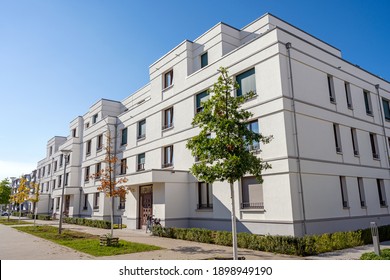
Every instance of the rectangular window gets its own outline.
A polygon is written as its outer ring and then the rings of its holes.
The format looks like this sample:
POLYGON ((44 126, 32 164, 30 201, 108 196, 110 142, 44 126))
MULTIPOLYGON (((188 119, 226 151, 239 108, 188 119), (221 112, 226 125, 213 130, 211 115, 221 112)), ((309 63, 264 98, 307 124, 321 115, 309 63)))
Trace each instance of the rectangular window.
POLYGON ((54 172, 57 171, 57 167, 58 163, 57 161, 54 161, 54 172))
POLYGON ((383 109, 385 117, 385 120, 390 121, 390 110, 389 101, 385 99, 382 99, 383 109))
POLYGON ((127 159, 122 159, 120 165, 120 174, 126 174, 127 164, 127 159))
POLYGON ((145 170, 145 153, 144 153, 137 155, 137 171, 140 171, 145 170))
POLYGON ((46 185, 46 192, 49 192, 50 182, 47 182, 46 185))
POLYGON ((57 180, 53 179, 52 184, 52 189, 55 189, 56 187, 56 181, 57 180))
POLYGON ((373 114, 372 108, 371 97, 369 92, 365 90, 363 90, 364 100, 365 104, 366 114, 372 116, 373 114))
POLYGON ((99 162, 100 163, 96 163, 95 168, 95 179, 99 179, 101 178, 101 174, 102 170, 101 167, 101 163, 99 162))
POLYGON ((336 102, 334 86, 333 77, 331 75, 327 75, 328 88, 329 94, 330 102, 334 103, 336 102))
POLYGON ((100 193, 98 192, 94 194, 94 204, 93 208, 94 210, 98 210, 99 208, 99 201, 100 193))
POLYGON ((252 91, 256 94, 256 87, 255 72, 255 68, 253 68, 243 73, 236 76, 236 82, 238 83, 239 87, 237 90, 237 96, 247 95, 246 94, 252 91))
POLYGON ((127 143, 127 128, 123 128, 125 129, 122 129, 121 134, 121 145, 126 145, 127 143))
MULTIPOLYGON (((259 132, 259 128, 258 121, 256 120, 249 123, 248 124, 248 128, 249 130, 258 134, 259 132)), ((248 150, 251 151, 255 151, 260 149, 260 143, 257 141, 253 141, 252 144, 247 147, 248 150)))
POLYGON ((98 114, 94 114, 96 115, 93 115, 92 119, 92 123, 95 124, 96 123, 98 118, 98 114))
POLYGON ((171 70, 167 72, 164 75, 164 87, 163 87, 164 89, 169 87, 173 85, 173 70, 171 70))
POLYGON ((358 188, 359 194, 360 204, 362 208, 366 207, 366 202, 364 189, 363 178, 359 177, 357 178, 358 188))
POLYGON ((59 162, 59 166, 62 167, 63 163, 63 154, 61 154, 60 157, 59 162))
POLYGON ((66 161, 66 164, 69 164, 70 162, 70 154, 65 157, 66 161))
POLYGON ((103 146, 103 134, 101 134, 97 136, 97 144, 96 148, 98 152, 99 151, 102 150, 103 146))
POLYGON ((84 199, 83 210, 87 210, 88 208, 88 194, 84 194, 84 199))
POLYGON ((57 198, 56 209, 57 210, 59 210, 60 204, 60 198, 57 198))
POLYGON ((202 54, 200 58, 201 62, 201 68, 202 68, 208 65, 208 53, 206 52, 202 54))
POLYGON ((342 152, 341 143, 340 133, 339 126, 338 124, 333 124, 334 137, 335 141, 336 152, 339 153, 341 153, 342 152))
POLYGON ((50 175, 51 171, 51 167, 50 163, 47 167, 48 175, 50 175))
POLYGON ((85 167, 84 181, 87 182, 89 182, 90 176, 90 167, 88 166, 89 167, 85 167))
POLYGON ((243 177, 241 180, 241 187, 242 197, 241 208, 244 209, 250 208, 257 209, 264 209, 263 192, 263 188, 262 184, 259 184, 256 178, 257 177, 252 176, 250 177, 243 177))
POLYGON ((383 179, 377 179, 377 185, 379 200, 380 206, 385 207, 387 206, 387 202, 385 190, 384 181, 383 179))
POLYGON ((72 136, 73 138, 77 137, 77 131, 75 127, 72 131, 72 136))
POLYGON ((125 208, 125 204, 126 200, 125 196, 120 196, 120 199, 118 207, 119 210, 124 210, 125 208))
POLYGON ((379 155, 377 139, 376 134, 372 133, 369 134, 371 147, 372 151, 372 155, 374 159, 379 159, 379 155))
POLYGON ((88 129, 90 125, 90 123, 88 121, 85 125, 85 129, 88 129))
POLYGON ((137 139, 140 140, 145 138, 146 136, 146 119, 144 119, 138 122, 138 126, 137 139))
POLYGON ((52 145, 49 149, 49 156, 51 156, 53 152, 53 148, 52 145))
POLYGON ((43 168, 42 175, 45 176, 45 165, 43 168))
POLYGON ((65 181, 64 182, 66 187, 68 184, 69 176, 69 172, 65 174, 65 181))
POLYGON ((357 137, 356 129, 355 128, 351 128, 351 135, 353 151, 355 156, 359 156, 358 142, 357 137))
POLYGON ((342 204, 343 208, 347 208, 349 207, 348 200, 348 196, 346 182, 346 178, 344 176, 340 176, 339 178, 340 182, 341 195, 342 199, 342 204))
POLYGON ((163 121, 163 125, 162 129, 167 129, 173 127, 173 107, 172 107, 165 110, 164 111, 163 121))
POLYGON ((91 140, 88 140, 86 143, 86 156, 89 156, 91 153, 91 140))
POLYGON ((207 90, 196 95, 196 113, 203 111, 202 101, 203 102, 204 102, 208 100, 209 96, 209 94, 207 90))
POLYGON ((199 182, 198 185, 198 209, 212 209, 213 207, 213 202, 212 185, 208 183, 203 182, 199 182))
POLYGON ((62 187, 62 175, 59 175, 58 178, 58 188, 62 187))
POLYGON ((346 98, 348 109, 353 109, 352 102, 352 100, 350 88, 350 84, 346 82, 344 83, 345 89, 346 98))
POLYGON ((162 148, 164 149, 163 160, 163 164, 162 166, 163 168, 173 166, 173 145, 162 148))

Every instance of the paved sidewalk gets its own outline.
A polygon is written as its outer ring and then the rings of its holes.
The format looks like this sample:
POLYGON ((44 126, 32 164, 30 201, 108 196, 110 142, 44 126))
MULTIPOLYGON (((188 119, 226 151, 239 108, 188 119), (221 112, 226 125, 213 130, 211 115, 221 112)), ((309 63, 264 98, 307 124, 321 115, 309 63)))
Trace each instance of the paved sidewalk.
MULTIPOLYGON (((146 233, 142 230, 122 229, 117 229, 114 234, 121 239, 129 241, 154 245, 165 248, 161 250, 123 255, 102 257, 94 257, 34 236, 18 231, 10 226, 0 225, 0 260, 45 260, 49 259, 62 260, 95 259, 106 260, 196 260, 209 259, 218 257, 227 258, 232 256, 232 248, 230 247, 165 238, 156 237, 146 233)), ((372 251, 372 246, 364 246, 356 248, 348 249, 305 258, 243 249, 239 249, 239 256, 243 256, 248 260, 262 259, 263 260, 298 260, 313 259, 338 259, 345 260, 358 259, 363 252, 372 251)), ((107 234, 110 230, 89 227, 69 224, 63 224, 64 229, 65 228, 97 235, 107 234)), ((58 221, 45 221, 37 220, 36 224, 45 224, 54 226, 58 226, 58 221)), ((390 241, 380 248, 390 248, 390 241)))

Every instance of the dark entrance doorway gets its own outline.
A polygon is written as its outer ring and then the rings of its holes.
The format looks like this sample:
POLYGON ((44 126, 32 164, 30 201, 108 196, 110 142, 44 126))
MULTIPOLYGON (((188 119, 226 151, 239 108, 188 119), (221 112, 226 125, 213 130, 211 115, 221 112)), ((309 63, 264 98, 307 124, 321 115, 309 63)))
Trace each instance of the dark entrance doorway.
POLYGON ((152 207, 153 203, 153 191, 152 186, 141 186, 140 189, 140 200, 139 198, 140 203, 140 207, 139 211, 140 221, 139 228, 141 229, 145 229, 147 224, 147 217, 153 215, 153 211, 152 207))

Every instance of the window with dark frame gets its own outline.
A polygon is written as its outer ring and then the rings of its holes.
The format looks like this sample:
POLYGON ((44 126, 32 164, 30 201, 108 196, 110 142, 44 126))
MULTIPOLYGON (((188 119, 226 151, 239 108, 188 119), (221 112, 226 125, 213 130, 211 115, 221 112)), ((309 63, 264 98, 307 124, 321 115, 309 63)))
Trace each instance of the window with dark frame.
POLYGON ((92 123, 95 124, 96 123, 98 118, 98 114, 94 114, 96 115, 93 115, 92 119, 92 123))
POLYGON ((208 53, 206 52, 202 54, 200 58, 201 62, 201 68, 202 68, 208 65, 208 53))
POLYGON ((255 68, 253 68, 243 73, 236 76, 236 82, 238 83, 239 87, 237 90, 236 95, 239 96, 245 95, 250 92, 252 91, 252 92, 256 93, 256 85, 255 72, 255 68))
POLYGON ((83 210, 87 210, 88 208, 88 194, 84 194, 84 201, 83 210))
POLYGON ((390 121, 390 108, 389 101, 385 99, 382 98, 383 109, 385 118, 386 121, 390 121))
MULTIPOLYGON (((254 120, 254 121, 248 123, 247 126, 249 130, 258 134, 259 132, 259 127, 258 120, 254 120)), ((256 151, 260 149, 260 143, 257 141, 253 141, 247 148, 247 150, 252 151, 256 151)))
POLYGON ((101 163, 99 162, 100 163, 96 163, 95 168, 95 179, 100 179, 101 177, 101 169, 102 171, 101 167, 101 163))
POLYGON ((373 114, 372 108, 371 97, 369 92, 365 90, 363 90, 364 100, 365 104, 366 114, 372 116, 373 114))
POLYGON ((142 153, 137 156, 137 171, 141 171, 145 170, 145 153, 142 153))
POLYGON ((99 208, 99 201, 100 193, 98 192, 97 191, 94 195, 94 205, 93 209, 96 210, 100 209, 99 208))
POLYGON ((336 151, 337 153, 341 153, 342 151, 340 135, 340 132, 339 125, 334 123, 333 125, 333 129, 335 142, 336 151))
POLYGON ((340 176, 339 178, 340 182, 340 187, 342 200, 342 204, 343 208, 348 208, 349 206, 348 200, 348 196, 346 182, 346 178, 344 176, 340 176))
POLYGON ((72 137, 75 138, 77 134, 76 133, 77 131, 75 127, 72 131, 72 137))
POLYGON ((358 188, 359 194, 360 204, 362 208, 366 207, 366 202, 364 189, 363 178, 359 177, 357 178, 358 188))
POLYGON ((334 103, 336 102, 335 93, 334 87, 333 76, 329 75, 327 75, 327 79, 328 87, 330 102, 334 103))
POLYGON ((127 128, 125 128, 121 130, 121 145, 126 145, 127 143, 127 128))
POLYGON ((213 207, 213 198, 212 185, 208 183, 204 182, 198 182, 198 203, 197 208, 200 209, 212 209, 213 207))
POLYGON ((163 148, 164 150, 163 159, 163 163, 162 167, 164 168, 173 166, 173 145, 171 145, 163 148))
POLYGON ((203 108, 202 103, 208 100, 209 96, 209 95, 208 91, 204 91, 196 95, 196 113, 203 111, 203 108))
POLYGON ((145 138, 146 136, 146 119, 144 119, 138 122, 137 141, 138 140, 140 140, 145 138))
POLYGON ((126 159, 121 159, 120 166, 120 173, 121 175, 126 174, 127 164, 127 159, 125 158, 126 159))
POLYGON ((171 70, 165 73, 164 76, 164 87, 163 87, 164 89, 169 87, 173 85, 173 69, 171 69, 171 70))
POLYGON ((344 82, 345 91, 347 104, 348 109, 353 109, 352 100, 351 94, 350 85, 348 82, 344 82))
POLYGON ((241 192, 242 194, 241 209, 255 209, 264 210, 263 188, 262 184, 258 183, 256 177, 252 176, 248 177, 242 177, 241 182, 241 192))
POLYGON ((58 188, 62 187, 62 175, 59 175, 58 178, 58 188))
POLYGON ((351 128, 351 136, 352 142, 353 152, 355 156, 359 156, 358 142, 357 137, 357 133, 355 128, 351 128))
POLYGON ((67 185, 68 187, 69 173, 69 172, 67 172, 65 178, 65 183, 64 181, 66 187, 67 185))
POLYGON ((379 154, 378 149, 377 138, 376 134, 373 133, 369 133, 371 147, 372 153, 373 158, 375 159, 379 159, 379 154))
POLYGON ((88 166, 86 167, 85 168, 84 181, 87 182, 89 182, 90 176, 90 167, 88 166))
POLYGON ((173 107, 171 107, 169 108, 164 110, 163 122, 163 126, 162 128, 163 130, 166 129, 173 127, 173 107))
POLYGON ((387 206, 387 202, 385 190, 384 181, 383 179, 377 179, 377 186, 379 201, 381 207, 385 207, 387 206))
POLYGON ((56 187, 56 179, 53 179, 52 184, 52 189, 55 189, 56 187))
POLYGON ((119 200, 120 198, 118 208, 120 210, 124 210, 125 208, 125 204, 126 200, 125 196, 121 196, 120 195, 119 200))
POLYGON ((91 153, 91 140, 88 140, 86 143, 86 156, 89 156, 91 153))
POLYGON ((102 150, 103 146, 103 134, 101 134, 97 136, 97 144, 96 148, 97 146, 97 151, 98 151, 102 150))

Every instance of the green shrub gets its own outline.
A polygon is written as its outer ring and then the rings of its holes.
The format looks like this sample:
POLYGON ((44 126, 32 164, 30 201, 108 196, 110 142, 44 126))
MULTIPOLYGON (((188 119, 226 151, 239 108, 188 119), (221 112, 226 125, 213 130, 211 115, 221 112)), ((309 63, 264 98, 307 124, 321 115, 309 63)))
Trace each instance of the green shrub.
POLYGON ((66 217, 65 216, 64 221, 65 223, 74 224, 92 227, 102 228, 106 229, 110 229, 111 228, 111 224, 109 221, 101 220, 96 220, 80 218, 66 217))
POLYGON ((360 258, 360 260, 390 260, 390 249, 382 249, 379 256, 374 253, 375 252, 364 253, 360 258))
POLYGON ((218 245, 228 246, 232 246, 232 233, 227 231, 215 231, 214 234, 214 243, 218 245))

